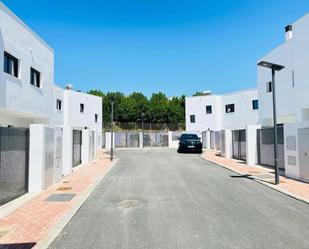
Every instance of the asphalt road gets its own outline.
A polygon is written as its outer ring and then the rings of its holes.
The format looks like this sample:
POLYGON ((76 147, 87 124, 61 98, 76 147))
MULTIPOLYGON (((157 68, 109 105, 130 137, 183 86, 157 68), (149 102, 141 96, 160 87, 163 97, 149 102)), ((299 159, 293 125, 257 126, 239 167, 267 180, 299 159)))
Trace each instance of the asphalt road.
POLYGON ((246 178, 240 177, 236 174, 204 160, 198 154, 177 154, 175 150, 163 149, 147 149, 143 150, 123 150, 115 152, 119 159, 118 163, 103 180, 60 235, 53 243, 50 248, 91 249, 99 248, 106 249, 180 249, 233 248, 284 249, 309 248, 309 205, 293 199, 246 178))

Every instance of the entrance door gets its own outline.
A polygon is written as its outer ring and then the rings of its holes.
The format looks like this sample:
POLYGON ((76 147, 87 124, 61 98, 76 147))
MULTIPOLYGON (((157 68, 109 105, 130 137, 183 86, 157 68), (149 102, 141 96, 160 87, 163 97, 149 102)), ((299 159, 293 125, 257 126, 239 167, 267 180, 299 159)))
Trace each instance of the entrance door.
POLYGON ((305 181, 309 181, 309 128, 304 128, 302 129, 298 129, 298 135, 299 155, 299 170, 300 178, 305 181))

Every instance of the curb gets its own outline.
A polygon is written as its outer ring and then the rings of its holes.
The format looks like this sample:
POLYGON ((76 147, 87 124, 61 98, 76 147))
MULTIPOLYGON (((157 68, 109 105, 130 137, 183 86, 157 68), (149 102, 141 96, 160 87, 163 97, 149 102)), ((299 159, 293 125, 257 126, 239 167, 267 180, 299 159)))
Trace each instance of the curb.
POLYGON ((64 215, 60 220, 48 233, 43 240, 39 241, 33 248, 34 249, 45 249, 49 247, 52 243, 58 236, 79 210, 87 200, 90 196, 93 191, 98 185, 107 175, 114 167, 117 163, 119 159, 114 159, 114 160, 107 171, 102 178, 98 179, 95 183, 92 184, 86 192, 79 197, 75 206, 64 215))
MULTIPOLYGON (((290 197, 294 199, 302 202, 306 204, 309 204, 309 200, 308 200, 304 198, 294 194, 288 191, 280 189, 281 188, 276 187, 264 182, 257 178, 253 176, 252 177, 248 177, 248 179, 252 180, 257 183, 261 184, 269 188, 285 195, 290 197)), ((209 162, 213 163, 213 164, 228 170, 235 173, 239 175, 243 175, 243 174, 236 171, 225 166, 212 161, 207 159, 202 156, 201 157, 202 159, 209 162)))

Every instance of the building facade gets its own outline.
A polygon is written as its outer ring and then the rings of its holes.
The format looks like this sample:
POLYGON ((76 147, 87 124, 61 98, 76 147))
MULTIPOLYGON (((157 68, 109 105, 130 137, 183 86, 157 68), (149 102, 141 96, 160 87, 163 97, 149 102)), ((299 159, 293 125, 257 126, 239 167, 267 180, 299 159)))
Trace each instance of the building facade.
MULTIPOLYGON (((307 90, 309 78, 309 72, 308 68, 309 60, 309 13, 285 28, 285 42, 260 59, 262 60, 282 65, 284 69, 276 73, 276 95, 277 115, 278 123, 284 127, 283 138, 283 144, 285 171, 287 176, 305 181, 309 181, 309 146, 308 142, 309 130, 309 100, 307 90)), ((272 99, 271 72, 265 68, 258 67, 258 76, 257 80, 258 86, 258 93, 261 107, 259 121, 262 126, 273 126, 272 116, 273 118, 272 99)))
POLYGON ((102 98, 73 90, 72 86, 64 89, 54 84, 54 51, 36 34, 4 5, 0 1, 0 154, 0 180, 1 184, 0 197, 0 205, 9 201, 27 192, 36 192, 47 188, 72 172, 73 168, 80 165, 86 164, 95 158, 97 150, 102 148, 102 98))
POLYGON ((200 132, 208 130, 218 131, 225 129, 245 129, 247 125, 254 125, 258 123, 259 106, 257 90, 255 89, 249 89, 220 95, 207 94, 202 96, 186 97, 186 130, 189 132, 200 132))

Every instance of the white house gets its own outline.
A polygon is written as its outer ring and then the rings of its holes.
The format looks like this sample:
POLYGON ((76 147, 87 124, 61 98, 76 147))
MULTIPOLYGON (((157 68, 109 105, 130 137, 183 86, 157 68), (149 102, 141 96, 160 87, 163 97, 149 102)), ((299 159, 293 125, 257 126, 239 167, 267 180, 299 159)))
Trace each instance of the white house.
POLYGON ((53 105, 54 59, 54 51, 39 37, 4 5, 0 2, 0 101, 0 126, 8 126, 25 127, 32 123, 36 123, 51 124, 53 105))
POLYGON ((0 145, 0 180, 1 184, 0 205, 23 194, 28 191, 33 192, 42 190, 59 181, 64 176, 72 172, 73 167, 87 163, 95 158, 96 151, 101 148, 102 138, 102 98, 70 89, 64 89, 54 84, 54 51, 36 34, 4 5, 0 1, 0 145))
POLYGON ((254 125, 258 123, 258 110, 259 106, 257 94, 257 89, 249 89, 220 95, 213 95, 209 93, 202 96, 186 97, 186 131, 199 132, 210 130, 218 131, 224 129, 245 129, 247 125, 254 125))
MULTIPOLYGON (((285 28, 285 42, 260 59, 262 60, 282 65, 284 69, 276 73, 276 98, 278 123, 284 125, 284 149, 285 172, 287 176, 307 181, 309 181, 309 146, 308 142, 309 126, 309 97, 308 92, 309 72, 308 68, 309 62, 309 13, 285 28)), ((260 123, 264 126, 270 126, 273 124, 272 119, 272 98, 271 73, 269 69, 258 67, 258 92, 260 103, 260 123)))

